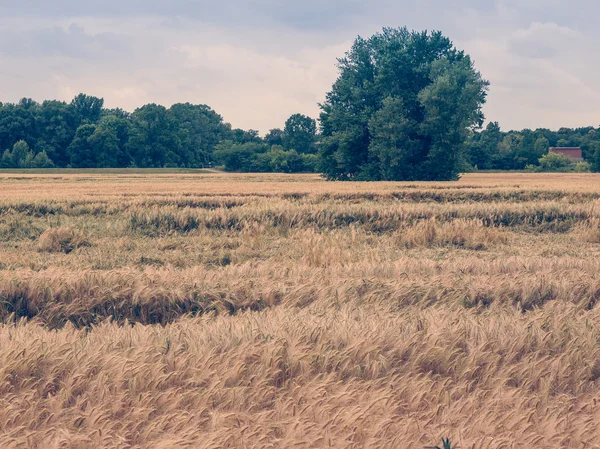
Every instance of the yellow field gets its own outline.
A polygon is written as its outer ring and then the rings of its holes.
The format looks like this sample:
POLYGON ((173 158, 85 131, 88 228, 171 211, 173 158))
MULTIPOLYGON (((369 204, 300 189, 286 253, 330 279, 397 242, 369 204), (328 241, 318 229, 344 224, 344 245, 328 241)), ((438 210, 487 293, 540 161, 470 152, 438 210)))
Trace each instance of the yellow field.
POLYGON ((0 325, 0 447, 46 448, 177 448, 420 448, 437 445, 446 435, 461 448, 600 448, 600 245, 600 176, 587 174, 469 174, 456 183, 328 183, 313 175, 278 175, 57 173, 53 174, 0 173, 0 325))

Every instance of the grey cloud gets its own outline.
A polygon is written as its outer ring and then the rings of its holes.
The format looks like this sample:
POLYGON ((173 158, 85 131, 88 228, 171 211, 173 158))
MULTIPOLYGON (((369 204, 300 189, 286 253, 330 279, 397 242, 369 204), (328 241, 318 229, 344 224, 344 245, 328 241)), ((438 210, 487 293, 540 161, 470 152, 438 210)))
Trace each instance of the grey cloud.
POLYGON ((65 28, 59 26, 30 30, 16 30, 0 32, 0 53, 22 58, 33 57, 44 57, 57 56, 80 59, 95 60, 108 55, 112 58, 119 56, 127 56, 130 52, 130 39, 125 36, 107 32, 96 34, 87 34, 83 27, 74 23, 65 28))
POLYGON ((307 0, 292 2, 285 0, 105 0, 101 2, 85 0, 0 0, 0 85, 4 86, 2 101, 16 101, 22 96, 68 99, 81 91, 105 97, 108 106, 120 106, 130 110, 146 102, 170 103, 184 101, 209 104, 236 126, 263 130, 282 125, 289 114, 299 112, 317 116, 318 105, 336 77, 335 63, 357 35, 367 36, 385 26, 406 26, 417 29, 440 29, 473 57, 477 67, 492 83, 486 112, 489 118, 500 121, 504 128, 587 124, 600 99, 600 83, 595 75, 600 68, 599 32, 592 22, 600 8, 590 0, 457 0, 453 2, 438 0, 307 0), (545 98, 552 98, 556 108, 543 107, 545 98), (572 107, 576 97, 580 109, 572 107))
POLYGON ((43 0, 26 0, 19 3, 0 4, 0 16, 59 17, 95 16, 108 17, 125 17, 160 16, 172 19, 182 17, 208 23, 240 24, 248 26, 271 23, 277 23, 294 28, 305 29, 338 26, 346 22, 347 18, 366 12, 370 8, 366 3, 358 0, 307 0, 300 2, 290 2, 278 0, 233 0, 218 2, 203 0, 172 0, 167 2, 162 0, 106 0, 102 2, 91 1, 57 0, 50 2, 43 0))
POLYGON ((560 26, 555 23, 544 23, 534 22, 528 29, 517 31, 509 42, 509 47, 512 52, 523 57, 538 59, 549 59, 554 57, 565 51, 568 51, 577 46, 577 42, 584 38, 581 34, 567 27, 560 26))

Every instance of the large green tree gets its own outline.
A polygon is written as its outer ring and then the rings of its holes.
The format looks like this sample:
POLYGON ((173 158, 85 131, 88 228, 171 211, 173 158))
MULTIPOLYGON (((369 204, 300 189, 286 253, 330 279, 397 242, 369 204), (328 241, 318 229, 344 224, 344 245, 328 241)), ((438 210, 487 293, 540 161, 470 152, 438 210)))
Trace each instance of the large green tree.
POLYGON ((479 127, 483 122, 482 106, 485 102, 488 84, 475 69, 469 56, 455 48, 450 40, 438 32, 417 32, 402 28, 396 29, 386 28, 368 39, 357 38, 345 57, 338 61, 339 75, 321 108, 321 134, 319 151, 322 171, 329 179, 380 180, 456 180, 463 165, 463 152, 465 140, 473 128, 479 127))

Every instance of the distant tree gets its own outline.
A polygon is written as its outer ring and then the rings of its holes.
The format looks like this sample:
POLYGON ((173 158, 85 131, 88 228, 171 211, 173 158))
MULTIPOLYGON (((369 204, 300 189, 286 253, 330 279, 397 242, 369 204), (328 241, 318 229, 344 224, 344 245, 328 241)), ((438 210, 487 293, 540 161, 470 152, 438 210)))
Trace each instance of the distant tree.
POLYGON ((480 132, 472 132, 465 147, 467 159, 471 166, 481 169, 492 169, 496 168, 496 162, 498 154, 499 146, 503 139, 503 134, 497 122, 489 122, 485 129, 480 132))
POLYGON ((285 151, 284 147, 278 146, 273 146, 269 152, 264 154, 267 158, 268 164, 264 171, 274 172, 293 173, 303 172, 304 168, 304 161, 302 155, 294 150, 285 151))
POLYGON ((591 170, 594 172, 600 172, 600 142, 595 142, 592 144, 591 151, 592 155, 593 155, 590 162, 591 164, 591 170))
POLYGON ((12 150, 5 150, 0 160, 0 167, 5 168, 44 168, 51 167, 54 165, 45 152, 42 152, 35 156, 29 146, 25 141, 19 141, 13 146, 12 150))
POLYGON ((254 143, 262 143, 262 139, 261 139, 258 131, 250 129, 251 130, 233 129, 230 140, 237 144, 254 143))
POLYGON ((600 144, 600 133, 592 127, 588 127, 583 129, 582 130, 583 134, 580 140, 580 145, 582 149, 582 154, 585 160, 593 160, 594 156, 595 149, 597 144, 600 144))
POLYGON ((173 105, 169 111, 176 126, 176 131, 180 142, 179 151, 180 164, 189 167, 202 167, 208 165, 212 159, 212 154, 217 144, 221 141, 231 138, 231 129, 229 124, 224 123, 223 118, 209 107, 205 105, 194 105, 188 103, 173 105))
POLYGON ((499 168, 511 170, 522 169, 527 165, 527 159, 522 157, 519 153, 522 146, 523 140, 522 134, 513 131, 506 134, 498 147, 498 156, 499 168))
POLYGON ((0 159, 0 168, 12 168, 12 155, 10 150, 6 149, 3 153, 0 159))
POLYGON ((118 130, 109 120, 100 123, 95 129, 93 133, 87 138, 87 142, 92 152, 95 156, 95 167, 107 167, 111 168, 122 166, 120 163, 123 159, 121 152, 122 150, 118 134, 118 130))
POLYGON ((35 147, 38 152, 45 151, 49 157, 58 167, 63 167, 70 163, 70 158, 67 153, 67 149, 75 136, 78 120, 74 110, 71 106, 64 102, 58 101, 44 101, 40 107, 36 119, 36 127, 38 134, 38 139, 35 147))
POLYGON ((29 161, 31 157, 27 158, 31 153, 30 148, 27 142, 21 140, 14 145, 12 150, 11 157, 11 163, 12 167, 17 168, 24 168, 29 165, 29 161))
POLYGON ((544 137, 540 137, 535 141, 534 148, 535 153, 541 157, 548 152, 550 145, 548 139, 544 137))
POLYGON ((538 153, 536 150, 535 143, 537 139, 536 133, 529 129, 523 129, 518 133, 519 135, 518 144, 514 151, 513 162, 515 169, 523 169, 528 164, 536 163, 541 156, 547 152, 547 147, 546 150, 538 153))
POLYGON ((265 143, 271 147, 275 145, 283 147, 284 143, 284 131, 278 128, 271 129, 265 136, 264 139, 265 143))
POLYGON ((310 173, 314 173, 318 172, 319 166, 319 159, 317 154, 302 154, 301 156, 303 160, 303 172, 310 173))
POLYGON ((154 104, 149 104, 135 110, 131 117, 131 128, 128 149, 138 167, 155 167, 178 166, 181 161, 179 154, 179 147, 180 143, 175 124, 170 113, 165 107, 154 104))
POLYGON ((18 106, 25 110, 31 110, 37 108, 38 104, 37 102, 30 98, 23 98, 19 101, 18 106))
POLYGON ((78 124, 96 124, 100 118, 104 103, 104 99, 92 96, 81 93, 76 96, 71 102, 71 106, 74 110, 76 116, 78 120, 78 124))
POLYGON ((295 150, 299 153, 305 154, 312 153, 316 151, 315 145, 317 128, 315 120, 307 116, 300 114, 294 114, 286 121, 283 133, 283 145, 286 150, 295 150))
POLYGON ((481 108, 485 101, 488 84, 474 68, 469 57, 452 46, 451 41, 438 32, 412 32, 404 28, 396 29, 387 28, 368 39, 357 38, 349 52, 339 62, 339 76, 322 105, 320 148, 321 168, 328 179, 403 180, 444 180, 457 179, 463 160, 462 153, 465 141, 471 129, 482 124, 483 116, 481 108))
POLYGON ((128 151, 128 146, 130 131, 130 121, 128 117, 120 114, 106 115, 101 118, 94 134, 89 138, 92 145, 99 154, 99 166, 114 167, 129 167, 133 161, 128 151))
POLYGON ((224 141, 217 145, 213 154, 216 162, 223 165, 226 171, 237 171, 244 172, 255 171, 256 155, 266 153, 268 148, 265 144, 249 142, 243 144, 235 143, 231 141, 224 141))
POLYGON ((17 104, 5 104, 0 107, 0 148, 11 149, 15 143, 21 140, 25 140, 32 145, 37 141, 37 129, 36 116, 38 111, 39 105, 31 99, 23 99, 17 104))
POLYGON ((116 108, 108 109, 104 108, 103 110, 102 108, 101 118, 110 116, 125 120, 130 118, 131 114, 128 112, 120 108, 116 108))
POLYGON ((96 131, 96 126, 92 124, 85 124, 78 127, 74 138, 72 142, 68 147, 67 152, 70 158, 70 164, 72 167, 83 168, 94 168, 98 166, 98 161, 97 154, 90 142, 90 138, 96 131))
POLYGON ((33 158, 32 163, 32 168, 50 168, 54 167, 54 162, 50 159, 45 151, 42 151, 39 153, 33 158))

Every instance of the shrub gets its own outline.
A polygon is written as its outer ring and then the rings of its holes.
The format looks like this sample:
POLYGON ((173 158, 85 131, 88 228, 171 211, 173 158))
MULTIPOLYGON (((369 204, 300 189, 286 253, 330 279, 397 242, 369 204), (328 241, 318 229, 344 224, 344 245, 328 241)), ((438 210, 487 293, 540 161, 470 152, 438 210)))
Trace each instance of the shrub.
POLYGON ((78 248, 91 246, 83 231, 75 229, 72 227, 59 227, 47 229, 40 237, 38 243, 38 251, 45 252, 55 253, 62 252, 67 254, 78 248))
POLYGON ((572 161, 566 156, 562 154, 550 152, 545 155, 539 159, 539 166, 536 167, 535 171, 542 172, 565 172, 570 171, 574 169, 574 165, 572 161))
POLYGON ((592 168, 592 166, 589 162, 581 161, 576 164, 574 168, 574 171, 579 172, 590 172, 592 168))
POLYGON ((14 144, 12 151, 6 149, 0 159, 0 168, 49 168, 54 167, 54 164, 45 151, 42 151, 36 155, 32 152, 27 142, 22 140, 14 144))

